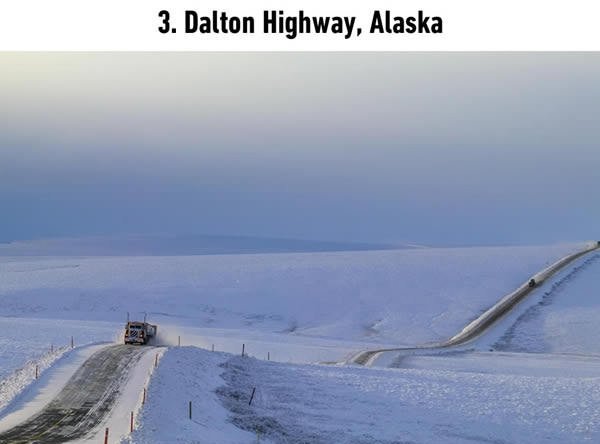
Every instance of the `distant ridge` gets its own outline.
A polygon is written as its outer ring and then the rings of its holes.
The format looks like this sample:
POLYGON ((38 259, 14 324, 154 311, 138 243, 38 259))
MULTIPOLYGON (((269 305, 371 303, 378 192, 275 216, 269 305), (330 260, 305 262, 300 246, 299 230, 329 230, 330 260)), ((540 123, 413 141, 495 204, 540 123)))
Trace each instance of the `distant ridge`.
POLYGON ((59 238, 19 241, 0 244, 0 256, 147 256, 202 255, 303 252, 321 252, 383 250, 417 248, 411 245, 399 245, 324 241, 238 236, 184 235, 133 235, 129 236, 67 238, 59 238))

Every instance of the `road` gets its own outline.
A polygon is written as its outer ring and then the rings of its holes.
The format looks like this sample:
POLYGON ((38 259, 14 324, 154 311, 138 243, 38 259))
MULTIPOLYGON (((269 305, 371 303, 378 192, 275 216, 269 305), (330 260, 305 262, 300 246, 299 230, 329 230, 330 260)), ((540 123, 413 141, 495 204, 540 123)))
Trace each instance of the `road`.
POLYGON ((81 438, 88 434, 95 426, 99 425, 110 411, 119 395, 122 385, 127 382, 129 372, 139 360, 148 347, 113 345, 99 350, 86 360, 67 383, 60 393, 41 411, 24 422, 0 434, 0 443, 5 444, 38 443, 49 444, 62 443, 81 438))
POLYGON ((380 354, 386 352, 392 352, 426 350, 444 349, 463 344, 479 336, 483 333, 498 320, 513 308, 528 295, 538 287, 546 280, 560 271, 577 259, 600 249, 600 241, 578 252, 566 256, 540 272, 533 277, 537 283, 533 287, 527 282, 517 289, 504 297, 497 303, 451 338, 441 342, 411 347, 388 348, 384 349, 366 350, 354 355, 348 362, 354 364, 367 365, 371 362, 380 354))

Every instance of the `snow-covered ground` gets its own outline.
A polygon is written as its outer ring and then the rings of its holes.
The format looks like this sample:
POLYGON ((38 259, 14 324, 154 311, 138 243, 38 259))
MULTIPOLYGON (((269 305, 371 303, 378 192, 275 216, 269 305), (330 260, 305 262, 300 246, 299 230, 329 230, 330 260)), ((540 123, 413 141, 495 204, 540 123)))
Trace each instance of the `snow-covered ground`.
POLYGON ((510 326, 494 346, 501 350, 529 352, 562 353, 593 354, 600 355, 600 254, 594 254, 578 262, 577 266, 565 272, 548 287, 510 326))
POLYGON ((127 312, 147 311, 158 324, 281 332, 297 335, 400 344, 413 344, 447 338, 505 293, 519 285, 529 276, 575 248, 573 244, 542 247, 459 248, 323 253, 267 254, 157 257, 56 258, 0 258, 0 316, 123 322, 127 312))
POLYGON ((161 324, 162 333, 158 335, 158 343, 173 346, 180 344, 187 346, 192 345, 209 350, 222 351, 234 354, 241 353, 243 347, 247 355, 259 358, 266 358, 282 362, 308 363, 319 362, 334 362, 345 361, 359 350, 372 347, 380 347, 381 343, 362 341, 347 341, 322 337, 304 336, 280 332, 267 332, 243 329, 225 329, 201 327, 184 327, 167 324, 161 324))
POLYGON ((229 412, 221 403, 215 391, 225 383, 221 376, 223 369, 219 366, 231 356, 224 353, 207 351, 194 347, 172 347, 164 354, 159 366, 155 371, 148 387, 147 403, 137 418, 135 426, 136 430, 126 442, 153 444, 182 443, 190 444, 201 443, 254 443, 257 435, 239 429, 228 420, 229 412), (189 418, 189 405, 192 401, 192 419, 189 418))
MULTIPOLYGON (((186 442, 253 443, 257 442, 296 443, 392 443, 402 442, 429 443, 462 443, 485 442, 503 443, 546 442, 558 443, 597 442, 600 436, 600 376, 590 376, 600 368, 598 359, 579 364, 582 373, 576 375, 517 373, 493 370, 496 364, 504 362, 503 356, 490 354, 485 360, 487 371, 434 369, 378 369, 285 364, 217 353, 189 347, 169 349, 149 386, 149 402, 139 419, 136 431, 128 442, 140 444, 186 442), (194 407, 192 421, 188 416, 189 401, 194 407), (249 403, 253 387, 257 390, 251 405, 249 403)), ((536 368, 544 368, 545 364, 538 362, 536 368)), ((526 361, 516 360, 522 367, 526 361)))

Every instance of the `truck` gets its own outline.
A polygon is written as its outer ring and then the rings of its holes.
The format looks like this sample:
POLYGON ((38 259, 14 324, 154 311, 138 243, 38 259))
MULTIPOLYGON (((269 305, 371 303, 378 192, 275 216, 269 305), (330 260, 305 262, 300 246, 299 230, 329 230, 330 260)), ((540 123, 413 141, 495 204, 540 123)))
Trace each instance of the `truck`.
POLYGON ((125 328, 124 339, 124 344, 134 344, 147 345, 150 339, 155 337, 157 333, 157 326, 148 323, 144 320, 145 321, 127 321, 125 328))

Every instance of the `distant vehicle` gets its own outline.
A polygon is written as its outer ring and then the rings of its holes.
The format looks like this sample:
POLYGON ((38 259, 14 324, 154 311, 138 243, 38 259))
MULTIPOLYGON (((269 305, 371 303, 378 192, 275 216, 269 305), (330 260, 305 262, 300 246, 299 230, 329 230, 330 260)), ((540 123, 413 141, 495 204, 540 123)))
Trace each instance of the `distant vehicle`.
POLYGON ((144 321, 128 321, 125 327, 124 342, 126 344, 135 344, 146 345, 150 339, 156 336, 157 330, 157 326, 148 323, 144 321))

